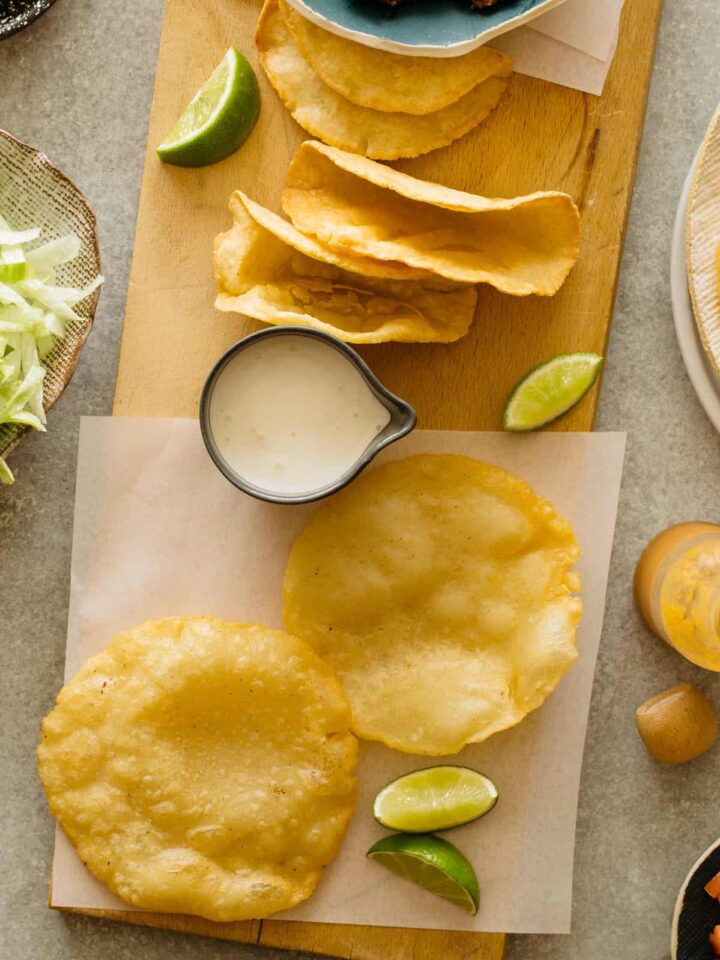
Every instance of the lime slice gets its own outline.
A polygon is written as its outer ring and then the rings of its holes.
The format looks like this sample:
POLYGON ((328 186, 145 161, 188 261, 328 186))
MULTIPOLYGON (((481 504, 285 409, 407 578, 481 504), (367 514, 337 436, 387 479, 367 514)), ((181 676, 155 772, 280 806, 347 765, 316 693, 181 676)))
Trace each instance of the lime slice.
POLYGON ((170 164, 188 167, 198 167, 217 162, 235 152, 246 140, 258 119, 260 104, 259 91, 255 75, 246 58, 236 48, 230 48, 221 62, 195 96, 175 125, 166 141, 158 147, 157 152, 161 159, 170 164))
POLYGON ((541 364, 528 373, 515 387, 508 398, 503 414, 503 428, 508 431, 522 432, 535 430, 558 418, 580 401, 596 381, 602 367, 603 357, 592 353, 577 353, 557 356, 541 364))
POLYGON ((473 821, 489 812, 497 803, 498 793, 494 782, 481 773, 466 767, 445 765, 427 768, 410 773, 390 783, 377 794, 373 806, 373 815, 383 825, 391 829, 407 832, 420 833, 446 829, 473 821))
POLYGON ((475 915, 479 906, 479 886, 473 867, 462 853, 454 846, 445 840, 430 834, 394 834, 379 841, 369 849, 367 856, 399 876, 475 915))

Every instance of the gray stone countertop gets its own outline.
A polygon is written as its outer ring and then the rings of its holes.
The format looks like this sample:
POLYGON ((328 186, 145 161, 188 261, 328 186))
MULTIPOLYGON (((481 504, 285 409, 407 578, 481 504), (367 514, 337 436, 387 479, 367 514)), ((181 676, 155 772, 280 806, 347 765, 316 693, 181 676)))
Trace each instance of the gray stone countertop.
MULTIPOLYGON (((634 731, 633 709, 646 697, 681 680, 694 681, 720 704, 720 680, 689 665, 640 625, 629 591, 634 564, 643 545, 660 528, 682 519, 717 518, 720 513, 720 445, 693 392, 678 351, 671 318, 668 266, 671 228, 684 177, 720 95, 720 26, 716 0, 666 0, 597 428, 628 431, 628 448, 600 658, 596 677, 581 789, 575 871, 573 934, 567 937, 513 937, 507 960, 661 960, 668 952, 670 919, 677 891, 690 864, 720 833, 717 792, 719 761, 717 749, 686 768, 663 768, 648 759, 634 731)), ((107 279, 97 323, 74 381, 54 411, 49 434, 28 439, 12 460, 19 483, 0 492, 0 953, 7 960, 142 960, 284 956, 273 951, 53 913, 45 908, 53 831, 32 759, 40 721, 60 685, 64 653, 78 416, 109 413, 133 237, 163 0, 61 0, 30 29, 0 44, 0 126, 40 147, 80 185, 97 211, 107 279)))

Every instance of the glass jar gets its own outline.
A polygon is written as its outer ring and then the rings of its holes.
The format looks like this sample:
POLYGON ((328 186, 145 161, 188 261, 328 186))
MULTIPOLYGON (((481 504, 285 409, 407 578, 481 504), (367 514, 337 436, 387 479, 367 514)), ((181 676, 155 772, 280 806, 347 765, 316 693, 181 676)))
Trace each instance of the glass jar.
POLYGON ((648 544, 638 562, 634 582, 635 598, 640 611, 650 629, 690 661, 706 669, 720 672, 720 526, 703 522, 691 522, 676 525, 665 530, 648 544))

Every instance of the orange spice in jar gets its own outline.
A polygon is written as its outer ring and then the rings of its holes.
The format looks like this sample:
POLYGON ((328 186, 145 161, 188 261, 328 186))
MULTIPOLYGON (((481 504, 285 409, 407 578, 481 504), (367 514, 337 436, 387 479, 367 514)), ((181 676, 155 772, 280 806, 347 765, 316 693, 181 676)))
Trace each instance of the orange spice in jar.
POLYGON ((649 628, 690 661, 706 669, 720 672, 720 526, 704 522, 690 522, 675 525, 662 532, 647 545, 637 565, 634 581, 635 600, 649 628))

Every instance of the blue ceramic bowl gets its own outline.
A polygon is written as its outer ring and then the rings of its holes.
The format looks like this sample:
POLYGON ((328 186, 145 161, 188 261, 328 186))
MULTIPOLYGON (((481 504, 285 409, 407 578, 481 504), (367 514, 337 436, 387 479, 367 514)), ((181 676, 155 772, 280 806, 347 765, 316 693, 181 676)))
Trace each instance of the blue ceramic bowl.
POLYGON ((329 31, 366 45, 393 52, 414 56, 450 57, 465 53, 561 4, 566 0, 500 0, 497 6, 479 11, 470 9, 470 0, 406 0, 391 12, 381 0, 288 0, 291 6, 308 19, 329 31))

